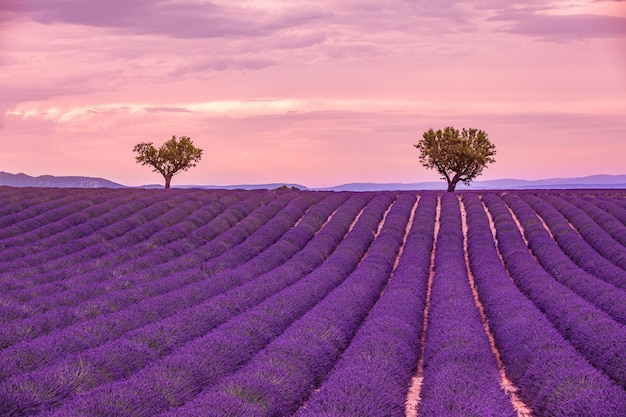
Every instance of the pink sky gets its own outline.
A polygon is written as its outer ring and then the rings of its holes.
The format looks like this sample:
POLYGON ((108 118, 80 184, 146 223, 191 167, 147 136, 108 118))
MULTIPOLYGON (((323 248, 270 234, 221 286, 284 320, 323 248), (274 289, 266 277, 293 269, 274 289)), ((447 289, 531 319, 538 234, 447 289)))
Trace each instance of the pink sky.
POLYGON ((384 0, 302 1, 188 0, 2 0, 0 6, 0 172, 35 174, 100 176, 129 186, 162 182, 160 175, 134 162, 133 144, 149 140, 159 145, 173 135, 190 137, 205 153, 198 166, 176 176, 172 184, 298 183, 315 188, 351 182, 414 182, 438 180, 439 175, 420 166, 414 145, 428 128, 473 127, 485 130, 497 148, 496 163, 488 167, 479 179, 517 178, 530 179, 626 173, 626 1, 530 1, 494 0, 470 1, 384 0))

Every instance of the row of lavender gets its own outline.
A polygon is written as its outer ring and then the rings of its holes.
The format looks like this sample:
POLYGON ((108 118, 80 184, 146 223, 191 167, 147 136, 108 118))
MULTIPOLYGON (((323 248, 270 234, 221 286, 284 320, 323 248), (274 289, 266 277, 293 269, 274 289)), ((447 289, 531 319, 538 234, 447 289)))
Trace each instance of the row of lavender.
MULTIPOLYGON (((151 281, 145 285, 140 286, 138 291, 134 288, 129 288, 123 291, 109 292, 99 299, 102 304, 109 305, 115 304, 119 310, 121 296, 131 301, 129 309, 154 321, 160 306, 174 304, 181 306, 196 303, 212 291, 199 271, 187 269, 182 273, 178 272, 163 279, 151 281), (181 289, 190 276, 201 280, 181 289)), ((286 212, 274 218, 243 243, 230 249, 229 257, 242 263, 251 258, 251 246, 258 253, 256 259, 249 264, 259 273, 274 266, 299 249, 291 242, 284 244, 275 244, 261 254, 259 251, 271 243, 280 235, 284 240, 292 237, 312 221, 319 223, 327 217, 328 213, 321 213, 313 209, 307 212, 306 221, 302 220, 299 228, 290 231, 290 235, 283 234, 293 220, 285 222, 286 212), (232 256, 234 251, 239 256, 232 256)), ((105 315, 101 312, 95 317, 89 316, 79 320, 63 307, 52 311, 62 310, 60 317, 67 318, 65 322, 55 328, 57 331, 78 321, 78 327, 86 327, 90 333, 96 333, 94 329, 103 328, 109 333, 113 331, 123 332, 129 330, 117 316, 126 310, 105 315)), ((236 278, 228 277, 229 283, 242 282, 253 274, 243 273, 240 268, 233 274, 236 278)), ((342 199, 334 198, 326 204, 333 204, 326 211, 332 210, 342 199)), ((77 325, 64 330, 68 334, 84 333, 77 330, 77 325)), ((15 350, 23 353, 28 342, 16 345, 15 350)), ((225 263, 224 257, 217 257, 216 262, 225 263)), ((25 320, 18 320, 16 330, 25 320)), ((215 285, 216 278, 212 277, 211 285, 215 285)), ((40 316, 42 320, 50 316, 45 314, 40 316)), ((219 289, 223 291, 227 287, 223 284, 219 289)), ((74 344, 68 335, 68 344, 74 344)), ((169 310, 165 309, 162 314, 167 314, 169 310)), ((301 208, 294 218, 302 212, 301 208)), ((81 303, 78 310, 82 311, 81 303)), ((86 302, 92 304, 91 300, 86 302)))
POLYGON ((164 330, 161 325, 154 326, 139 337, 131 337, 133 343, 144 343, 159 350, 161 359, 155 361, 124 381, 110 383, 71 399, 58 413, 73 415, 151 415, 160 409, 185 402, 213 379, 237 368, 247 357, 263 347, 273 335, 279 333, 295 319, 302 314, 342 280, 358 262, 367 248, 385 210, 392 198, 387 195, 380 195, 367 207, 346 239, 341 240, 355 214, 353 209, 363 205, 365 196, 354 196, 351 213, 337 212, 323 230, 315 237, 309 250, 279 272, 273 271, 268 277, 261 277, 250 285, 237 288, 220 299, 212 299, 204 308, 205 318, 183 317, 164 330), (299 283, 293 273, 312 257, 323 259, 331 251, 331 257, 299 283), (260 290, 271 296, 271 300, 252 307, 249 299, 256 296, 260 290), (227 316, 229 311, 232 317, 221 325, 216 316, 227 316), (330 241, 342 241, 341 247, 334 251, 330 241), (283 286, 292 285, 281 291, 276 281, 284 282, 283 286), (172 346, 172 342, 183 338, 182 343, 172 346), (198 326, 209 327, 199 332, 195 330, 198 326), (216 359, 207 362, 207 357, 216 359), (225 306, 230 310, 223 312, 225 306))
MULTIPOLYGON (((368 228, 356 227, 346 239, 345 250, 338 250, 331 256, 338 264, 347 265, 355 249, 365 243, 362 249, 365 256, 361 262, 351 265, 352 272, 331 292, 297 320, 279 334, 262 350, 248 360, 236 371, 222 380, 213 381, 192 401, 179 408, 163 413, 168 416, 204 415, 209 416, 237 415, 242 416, 266 416, 289 415, 301 405, 311 393, 312 389, 321 382, 350 342, 355 332, 380 295, 382 289, 388 280, 405 233, 407 221, 415 200, 414 196, 404 195, 389 209, 380 232, 372 244, 371 226, 376 226, 380 219, 379 215, 366 221, 374 220, 368 228)), ((292 308, 272 303, 273 312, 281 316, 292 308)), ((328 276, 321 276, 322 281, 328 280, 328 276)), ((388 200, 381 208, 390 205, 388 200)))
MULTIPOLYGON (((136 199, 128 203, 113 200, 111 210, 100 216, 91 218, 83 224, 69 227, 59 233, 52 233, 39 239, 35 245, 31 244, 29 239, 22 239, 24 235, 34 235, 39 236, 56 228, 43 226, 1 242, 11 248, 2 254, 9 262, 5 261, 5 267, 12 271, 19 270, 20 281, 13 283, 9 282, 4 284, 7 290, 19 289, 38 279, 38 275, 43 272, 55 274, 47 277, 46 281, 62 280, 64 273, 74 274, 77 267, 82 274, 104 267, 119 267, 119 264, 147 253, 155 253, 162 256, 167 254, 164 250, 153 251, 161 246, 180 238, 191 224, 204 224, 203 230, 193 233, 196 235, 209 232, 222 221, 238 222, 254 208, 271 200, 274 196, 268 195, 267 199, 251 196, 245 200, 253 206, 246 207, 246 201, 233 206, 232 201, 189 199, 182 194, 168 199, 155 197, 136 199), (197 204, 201 205, 201 212, 187 218, 187 214, 197 208, 197 204), (76 229, 94 229, 87 235, 76 229), (227 203, 229 212, 221 213, 227 203), (16 240, 24 240, 25 244, 20 245, 16 240), (217 219, 213 218, 218 214, 222 214, 217 219)), ((73 206, 63 208, 71 213, 73 206)), ((126 266, 117 272, 123 272, 130 267, 126 266)))
MULTIPOLYGON (((147 203, 144 199, 137 199, 127 204, 113 200, 114 209, 87 222, 86 227, 95 227, 89 224, 96 224, 96 231, 83 237, 74 235, 74 228, 68 228, 64 232, 51 234, 55 241, 50 245, 44 245, 45 237, 35 244, 27 243, 21 246, 14 241, 22 235, 18 235, 11 239, 0 241, 10 248, 3 252, 3 273, 0 278, 5 292, 12 292, 23 301, 37 297, 41 294, 48 294, 72 288, 77 284, 76 280, 63 281, 68 277, 75 278, 79 273, 81 277, 79 284, 85 282, 87 274, 93 275, 93 280, 104 280, 122 273, 130 266, 123 262, 140 255, 135 247, 149 239, 160 231, 164 233, 169 229, 166 225, 182 220, 172 208, 172 201, 161 199, 147 203), (64 255, 64 246, 74 246, 69 255, 64 255), (27 289, 20 294, 19 289, 27 289), (112 262, 117 257, 118 263, 112 262), (94 274, 97 270, 100 274, 94 274)), ((48 227, 43 226, 25 234, 44 233, 48 227)), ((207 204, 205 209, 220 209, 219 204, 207 204)), ((157 255, 164 255, 159 248, 153 247, 151 252, 157 255)), ((163 262, 159 256, 154 256, 156 263, 163 262)), ((174 204, 184 202, 172 199, 174 204)), ((71 204, 66 210, 72 210, 71 204)))
MULTIPOLYGON (((98 296, 118 290, 129 290, 125 294, 142 291, 149 284, 151 292, 157 289, 151 285, 156 279, 170 271, 180 271, 194 265, 183 257, 166 263, 160 263, 159 249, 152 255, 155 264, 151 267, 138 268, 136 272, 131 270, 125 273, 121 271, 124 265, 129 266, 133 262, 129 262, 109 269, 97 269, 92 272, 84 272, 80 267, 80 263, 75 264, 77 271, 69 278, 63 281, 64 289, 53 292, 49 285, 60 285, 54 281, 30 287, 31 292, 45 294, 38 296, 27 296, 28 289, 6 292, 21 303, 24 308, 18 316, 19 311, 13 311, 14 315, 20 318, 54 314, 54 307, 65 306, 76 306, 78 301, 88 298, 93 300, 90 304, 80 309, 74 309, 76 314, 94 315, 101 314, 106 305, 98 302, 98 296)), ((205 249, 212 249, 213 255, 218 255, 226 250, 221 240, 205 245, 205 249)), ((242 240, 228 232, 225 236, 227 241, 232 241, 229 236, 242 240)), ((86 258, 83 263, 89 263, 91 258, 86 258)), ((40 276, 48 276, 51 274, 43 272, 40 276)), ((124 301, 119 299, 114 304, 120 303, 124 301)))
MULTIPOLYGON (((626 404, 623 380, 624 362, 622 290, 610 291, 616 283, 582 269, 550 236, 532 207, 549 202, 557 211, 542 219, 548 225, 563 217, 561 204, 575 205, 594 221, 584 226, 592 236, 589 248, 609 240, 596 230, 601 227, 614 241, 620 239, 620 204, 613 199, 549 193, 486 194, 483 199, 494 219, 505 267, 499 259, 483 204, 471 192, 464 196, 469 230, 464 238, 458 200, 448 193, 441 198, 441 214, 430 301, 426 297, 437 199, 434 193, 408 194, 225 192, 188 194, 183 199, 161 200, 146 192, 151 202, 136 206, 136 212, 163 202, 159 214, 143 217, 146 224, 161 218, 161 230, 148 228, 134 241, 129 231, 109 239, 130 239, 111 246, 118 256, 99 263, 106 255, 72 259, 80 272, 74 276, 62 262, 45 261, 35 270, 11 259, 0 265, 0 277, 11 285, 4 304, 8 313, 0 332, 6 346, 0 353, 0 413, 8 415, 157 415, 362 416, 403 415, 407 388, 419 359, 421 338, 424 342, 424 381, 418 408, 420 415, 514 415, 510 401, 499 387, 500 376, 472 295, 463 249, 466 244, 472 272, 507 373, 520 389, 520 395, 535 415, 619 415, 626 404), (95 274, 103 264, 107 275, 87 282, 82 292, 80 275, 95 274), (56 280, 68 288, 28 296, 56 280), (430 304, 425 336, 421 334, 425 305, 430 304), (179 207, 191 194, 196 201, 183 210, 179 207), (161 262, 153 255, 161 250, 171 255, 161 262), (516 220, 522 225, 531 253, 522 238, 516 220), (523 276, 536 273, 538 283, 523 276), (124 243, 134 248, 132 253, 124 252, 124 243), (14 306, 27 306, 20 316, 14 306)), ((68 193, 55 199, 33 190, 28 197, 3 206, 0 220, 29 209, 33 217, 44 215, 47 202, 68 211, 67 229, 43 226, 24 217, 0 242, 13 242, 0 251, 15 254, 42 240, 32 259, 43 259, 56 242, 76 241, 92 237, 83 223, 99 218, 100 230, 124 221, 105 216, 113 210, 97 193, 87 206, 68 193)), ((621 268, 610 260, 593 249, 596 256, 621 268)))
POLYGON ((418 410, 419 415, 438 416, 500 416, 517 414, 510 405, 518 400, 507 401, 498 384, 502 383, 486 341, 468 286, 467 270, 463 258, 463 245, 466 250, 479 301, 486 313, 488 331, 494 337, 494 347, 503 363, 502 376, 510 379, 520 388, 517 408, 530 410, 533 416, 621 416, 626 408, 626 328, 623 321, 626 296, 622 290, 583 270, 567 257, 555 241, 551 239, 543 225, 564 221, 575 212, 581 233, 570 227, 570 233, 578 235, 578 245, 587 245, 596 262, 611 261, 617 266, 624 246, 607 236, 618 237, 625 226, 595 212, 597 218, 605 221, 595 222, 562 203, 572 196, 528 193, 506 193, 502 199, 495 193, 484 194, 482 203, 476 194, 468 193, 463 197, 468 233, 464 241, 456 198, 448 194, 443 196, 427 327, 425 337, 423 382, 418 410), (548 200, 558 211, 543 213, 542 220, 525 201, 532 201, 538 206, 548 200), (486 213, 486 208, 493 218, 494 235, 486 213), (493 238, 497 238, 498 252, 493 238))
MULTIPOLYGON (((151 282, 157 287, 162 280, 181 282, 174 289, 156 297, 150 297, 154 291, 149 291, 144 299, 116 312, 99 315, 53 331, 43 336, 15 344, 2 351, 2 376, 15 376, 3 382, 3 392, 16 401, 7 400, 3 402, 14 413, 20 413, 19 409, 39 407, 43 400, 57 403, 58 397, 68 396, 67 390, 85 389, 80 383, 69 378, 59 379, 59 371, 81 380, 91 378, 84 368, 91 363, 85 357, 98 362, 99 356, 97 352, 93 353, 89 349, 97 349, 107 357, 107 365, 100 363, 93 373, 111 378, 111 371, 101 366, 130 367, 123 372, 135 369, 135 365, 129 365, 118 359, 134 354, 140 362, 151 356, 136 346, 135 340, 126 347, 118 338, 132 336, 155 351, 152 356, 166 349, 157 339, 169 336, 167 341, 171 346, 194 337, 194 332, 188 331, 182 324, 190 325, 200 321, 204 327, 210 325, 201 321, 213 312, 225 313, 224 306, 231 306, 233 297, 213 301, 210 307, 202 302, 253 279, 284 262, 305 245, 337 206, 346 200, 344 196, 329 196, 326 203, 307 211, 307 215, 293 228, 295 222, 312 203, 308 195, 292 198, 295 215, 290 218, 285 216, 290 212, 275 216, 241 244, 231 247, 223 242, 219 242, 228 250, 225 254, 239 265, 236 269, 224 269, 225 260, 216 259, 223 272, 206 277, 201 277, 194 285, 186 285, 185 277, 192 274, 188 271, 151 282), (40 387, 56 393, 45 398, 25 399, 22 391, 25 381, 32 381, 40 387), (117 357, 101 345, 105 342, 122 353, 117 357), (27 373, 48 363, 53 367, 34 374, 27 373), (50 385, 50 378, 68 386, 57 388, 50 385), (154 321, 153 337, 146 326, 154 321), (163 334, 166 329, 171 329, 172 334, 163 334), (85 355, 71 356, 86 350, 85 355), (170 321, 163 324, 163 318, 170 321)), ((306 263, 300 263, 291 270, 306 268, 306 263)), ((343 218, 344 229, 352 220, 343 218)), ((359 208, 358 203, 350 205, 352 211, 359 208)), ((36 397, 41 393, 36 392, 32 395, 36 397)), ((87 381, 90 387, 94 381, 87 381)))
POLYGON ((299 409, 295 415, 299 417, 324 416, 403 416, 407 389, 419 358, 421 334, 430 266, 431 253, 433 248, 437 203, 436 194, 422 193, 412 212, 403 248, 389 283, 348 346, 327 377, 319 387, 299 409))
MULTIPOLYGON (((12 297, 12 301, 18 301, 24 317, 13 321, 3 333, 0 346, 4 347, 27 338, 31 338, 85 319, 116 311, 130 305, 139 303, 143 298, 151 297, 178 288, 183 284, 201 280, 207 277, 207 268, 214 270, 223 268, 251 258, 288 229, 307 206, 301 207, 291 214, 291 220, 269 233, 259 233, 245 244, 225 255, 226 250, 234 243, 243 241, 246 232, 252 232, 269 219, 273 218, 285 203, 270 204, 253 212, 248 218, 222 234, 219 238, 198 247, 197 252, 204 255, 209 254, 214 255, 203 262, 190 262, 185 255, 165 263, 158 264, 160 248, 153 253, 154 263, 146 272, 146 266, 135 272, 132 267, 124 273, 119 272, 106 279, 95 279, 104 271, 98 270, 93 274, 85 273, 78 267, 75 276, 67 280, 67 290, 43 292, 49 295, 24 297, 25 290, 5 291, 5 297, 12 297)), ((47 288, 49 283, 43 283, 32 288, 32 292, 39 293, 42 287, 47 288)), ((140 257, 132 260, 143 264, 144 260, 140 257)), ((41 280, 47 276, 45 272, 38 275, 41 280)), ((287 207, 282 215, 288 215, 289 207, 287 207)), ((189 251, 189 255, 193 256, 194 251, 189 251)))
MULTIPOLYGON (((483 201, 495 226, 498 252, 488 217, 480 200, 474 195, 464 195, 468 225, 468 254, 478 293, 485 309, 491 330, 508 376, 519 389, 519 395, 536 416, 621 416, 626 404, 626 391, 606 374, 591 365, 573 343, 583 345, 587 337, 598 339, 592 334, 583 334, 584 329, 593 330, 593 325, 597 325, 596 332, 602 333, 605 325, 620 332, 620 326, 548 275, 533 258, 524 241, 510 210, 500 198, 492 194, 483 196, 483 201), (563 320, 569 320, 570 328, 564 324, 563 320)), ((620 344, 623 353, 623 338, 619 335, 606 334, 605 344, 620 344)), ((624 363, 614 362, 616 372, 622 372, 626 367, 624 363)), ((595 355, 611 357, 599 349, 595 355)))
MULTIPOLYGON (((601 280, 605 276, 597 271, 595 275, 576 270, 568 259, 559 260, 559 249, 549 244, 543 249, 535 242, 539 240, 531 226, 526 226, 528 244, 539 261, 529 255, 522 239, 501 242, 500 248, 510 273, 518 286, 544 313, 571 344, 592 364, 622 387, 626 389, 626 327, 624 323, 624 312, 626 292, 601 280), (541 251, 546 251, 548 256, 541 255, 541 251)), ((578 243, 580 250, 586 249, 590 260, 598 262, 608 259, 601 255, 626 253, 626 248, 614 240, 589 238, 601 230, 600 226, 591 221, 577 224, 579 228, 567 227, 563 224, 563 229, 551 228, 558 243, 561 236, 569 236, 578 243)), ((562 217, 559 211, 550 211, 550 206, 542 203, 549 200, 552 206, 567 212, 567 207, 560 204, 561 200, 547 194, 541 198, 526 194, 523 199, 531 202, 548 225, 557 223, 562 217)), ((509 195, 504 197, 510 208, 523 224, 534 222, 537 226, 537 216, 519 197, 509 195)), ((491 195, 487 205, 504 204, 491 195)), ((611 257, 616 263, 620 257, 611 257)), ((625 274, 626 269, 622 269, 622 278, 625 274)), ((579 259, 572 254, 573 261, 579 259)))
MULTIPOLYGON (((566 200, 550 195, 543 195, 521 194, 523 199, 541 218, 551 232, 551 239, 557 242, 563 252, 582 269, 623 290, 626 290, 626 280, 624 274, 626 255, 626 250, 623 245, 613 238, 595 221, 583 211, 570 204, 566 200)), ((610 216, 616 221, 611 224, 611 232, 616 236, 626 233, 626 227, 614 217, 610 216)), ((617 214, 622 213, 626 216, 626 210, 622 209, 617 205, 613 205, 611 212, 617 214)), ((509 201, 515 196, 507 196, 509 201)), ((602 223, 606 227, 607 223, 602 223)))

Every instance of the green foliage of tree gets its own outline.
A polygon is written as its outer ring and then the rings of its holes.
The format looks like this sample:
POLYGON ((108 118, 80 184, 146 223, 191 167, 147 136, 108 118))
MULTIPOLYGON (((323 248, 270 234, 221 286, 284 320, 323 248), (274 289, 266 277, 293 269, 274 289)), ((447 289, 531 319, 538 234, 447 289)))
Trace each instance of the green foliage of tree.
POLYGON ((275 188, 274 190, 286 190, 297 191, 301 191, 299 190, 301 189, 296 186, 291 186, 291 187, 285 184, 275 188))
POLYGON ((484 131, 472 128, 459 130, 449 126, 435 131, 432 128, 423 133, 423 138, 415 146, 420 152, 419 159, 422 165, 429 169, 436 169, 448 183, 448 192, 453 192, 458 182, 462 181, 465 185, 470 185, 471 181, 481 174, 487 164, 495 162, 494 155, 496 154, 495 145, 490 142, 487 135, 484 131))
POLYGON ((202 150, 194 146, 192 140, 188 137, 182 136, 177 139, 175 135, 172 138, 164 143, 159 149, 155 148, 152 142, 148 142, 140 143, 134 146, 133 151, 139 153, 136 157, 136 162, 145 165, 149 165, 153 167, 153 171, 161 173, 165 180, 165 189, 169 189, 172 177, 176 174, 195 166, 202 156, 202 150))

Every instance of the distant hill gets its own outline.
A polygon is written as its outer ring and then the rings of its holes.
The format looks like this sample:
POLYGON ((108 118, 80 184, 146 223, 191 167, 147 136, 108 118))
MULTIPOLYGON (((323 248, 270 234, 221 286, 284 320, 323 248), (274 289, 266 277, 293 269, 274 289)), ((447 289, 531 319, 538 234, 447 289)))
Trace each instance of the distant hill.
MULTIPOLYGON (((474 181, 469 188, 460 182, 457 186, 457 190, 477 190, 516 189, 626 189, 626 175, 601 175, 573 178, 560 178, 536 180, 505 179, 478 181, 474 181)), ((446 184, 443 180, 434 182, 402 183, 348 183, 330 187, 310 188, 299 184, 283 183, 261 184, 245 184, 220 186, 208 185, 187 185, 175 186, 175 188, 238 189, 273 189, 285 185, 289 187, 296 187, 303 190, 350 191, 416 190, 446 190, 446 184)), ((153 188, 157 185, 144 186, 145 188, 153 188)))
POLYGON ((13 174, 4 172, 0 172, 0 186, 25 187, 47 187, 70 188, 124 188, 125 186, 105 179, 79 176, 58 176, 45 175, 34 177, 23 173, 13 174))
MULTIPOLYGON (((573 178, 559 178, 536 180, 505 179, 478 181, 474 181, 469 188, 460 182, 457 186, 457 190, 475 190, 514 189, 626 189, 626 175, 594 175, 592 176, 573 178)), ((393 190, 446 190, 446 185, 445 181, 439 181, 437 182, 401 183, 352 183, 326 188, 324 190, 347 191, 370 191, 393 190)))
MULTIPOLYGON (((241 189, 245 190, 268 189, 275 189, 281 187, 286 187, 290 188, 294 187, 303 190, 314 190, 300 184, 288 183, 268 183, 266 184, 247 184, 225 185, 221 186, 211 185, 172 185, 172 188, 191 188, 214 189, 241 189)), ((142 188, 163 188, 162 184, 157 186, 157 185, 152 184, 148 185, 142 186, 142 188)))
MULTIPOLYGON (((459 183, 456 190, 531 189, 626 189, 626 175, 595 175, 586 177, 568 178, 559 178, 535 180, 505 179, 476 181, 469 187, 459 183)), ((222 186, 212 185, 173 185, 173 188, 233 189, 274 189, 282 186, 295 187, 304 190, 357 191, 408 190, 446 190, 446 185, 444 181, 435 182, 399 183, 351 183, 322 188, 309 188, 300 184, 286 183, 251 184, 226 185, 222 186)), ((92 188, 122 188, 126 186, 105 179, 79 176, 57 176, 46 175, 34 177, 22 173, 14 174, 0 172, 0 186, 27 187, 92 188)), ((162 188, 163 184, 149 184, 137 188, 162 188)))

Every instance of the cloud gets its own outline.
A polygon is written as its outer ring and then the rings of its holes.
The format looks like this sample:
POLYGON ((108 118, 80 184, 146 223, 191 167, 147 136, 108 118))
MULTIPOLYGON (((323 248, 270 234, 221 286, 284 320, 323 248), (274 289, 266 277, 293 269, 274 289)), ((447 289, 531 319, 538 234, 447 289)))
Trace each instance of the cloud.
POLYGON ((237 70, 257 70, 269 67, 278 64, 273 60, 261 57, 250 56, 248 57, 229 58, 231 57, 217 58, 212 57, 196 59, 194 62, 181 65, 169 73, 176 78, 188 74, 209 71, 224 71, 232 69, 237 70))
POLYGON ((518 22, 511 30, 511 32, 554 39, 576 39, 606 37, 622 37, 626 36, 626 18, 614 16, 580 15, 561 16, 539 15, 535 15, 530 18, 524 19, 518 22))
POLYGON ((145 106, 144 111, 152 113, 166 112, 173 113, 193 113, 193 111, 185 108, 179 107, 146 107, 145 106))
POLYGON ((323 32, 310 32, 308 33, 286 33, 274 42, 274 46, 280 49, 295 49, 304 48, 323 43, 327 40, 327 34, 323 32))
POLYGON ((626 37, 626 17, 618 16, 591 14, 553 14, 554 9, 543 7, 526 7, 524 8, 510 8, 499 11, 487 20, 493 21, 510 22, 511 26, 507 27, 503 31, 554 41, 564 41, 597 38, 626 37))
POLYGON ((119 82, 121 71, 117 69, 97 71, 82 74, 73 74, 56 76, 48 78, 38 78, 30 77, 21 81, 15 80, 7 84, 0 83, 4 92, 0 97, 0 106, 4 105, 5 107, 10 108, 19 103, 43 101, 56 98, 71 96, 85 95, 91 93, 111 90, 117 87, 121 83, 119 82))
MULTIPOLYGON (((5 0, 0 5, 0 19, 11 17, 25 17, 44 24, 63 23, 115 29, 125 33, 197 39, 211 38, 266 37, 288 30, 323 26, 333 30, 336 35, 358 32, 360 37, 392 31, 441 34, 479 30, 484 18, 492 22, 510 22, 511 26, 504 31, 531 36, 563 40, 602 37, 626 36, 626 18, 595 13, 561 14, 550 14, 549 11, 578 10, 592 10, 590 5, 616 3, 621 1, 586 2, 569 5, 546 0, 527 1, 523 3, 513 0, 486 0, 470 2, 466 0, 444 0, 436 2, 424 0, 378 2, 358 0, 347 0, 340 3, 321 1, 279 7, 275 5, 262 7, 252 2, 217 2, 138 0, 31 0, 27 1, 5 0)), ((317 32, 303 34, 291 33, 274 44, 278 48, 297 48, 325 42, 331 32, 317 32)))
POLYGON ((71 23, 92 26, 118 26, 138 17, 150 18, 152 14, 152 6, 157 5, 158 1, 150 0, 127 1, 123 0, 111 0, 103 2, 88 0, 84 1, 76 0, 32 0, 28 1, 10 0, 0 5, 0 11, 7 15, 28 17, 38 22, 48 24, 56 22, 71 23))
POLYGON ((293 7, 279 10, 260 10, 247 7, 225 6, 207 2, 168 2, 153 0, 104 0, 32 0, 27 2, 9 1, 0 6, 0 15, 17 17, 22 16, 44 24, 67 23, 87 26, 115 28, 127 33, 160 35, 176 38, 203 38, 249 36, 266 36, 285 28, 302 25, 329 15, 312 8, 293 7))

